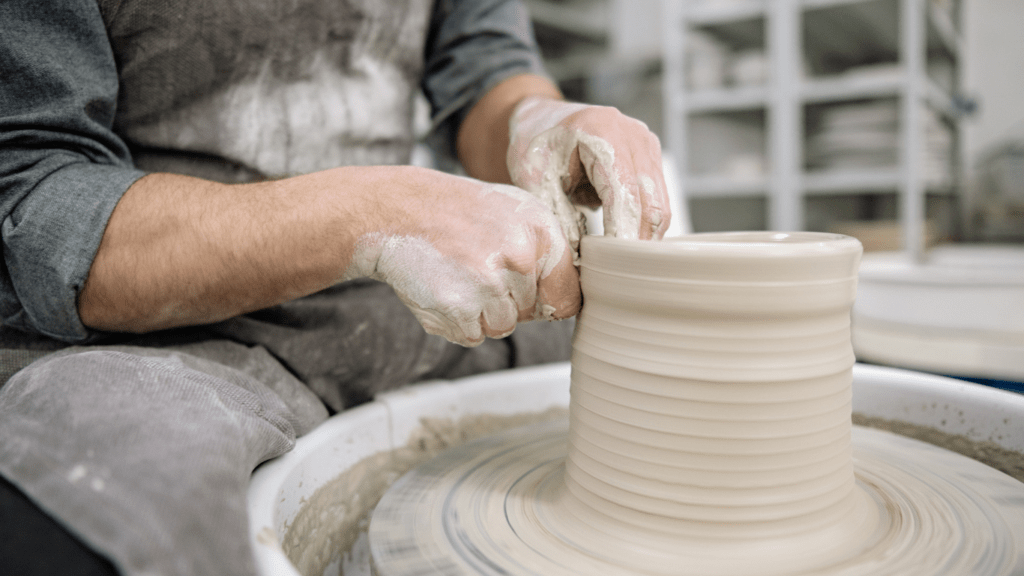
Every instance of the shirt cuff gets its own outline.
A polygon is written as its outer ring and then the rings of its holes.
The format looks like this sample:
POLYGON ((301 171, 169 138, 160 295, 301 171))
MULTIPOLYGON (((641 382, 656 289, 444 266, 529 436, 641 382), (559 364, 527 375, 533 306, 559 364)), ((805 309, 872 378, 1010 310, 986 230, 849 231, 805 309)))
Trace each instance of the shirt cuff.
POLYGON ((49 156, 44 162, 51 163, 53 168, 0 224, 5 267, 0 272, 0 281, 9 285, 1 291, 0 313, 4 325, 30 332, 35 332, 70 343, 82 343, 95 339, 104 333, 84 327, 78 314, 77 297, 85 282, 112 212, 127 189, 146 173, 133 168, 85 162, 73 154, 49 156))

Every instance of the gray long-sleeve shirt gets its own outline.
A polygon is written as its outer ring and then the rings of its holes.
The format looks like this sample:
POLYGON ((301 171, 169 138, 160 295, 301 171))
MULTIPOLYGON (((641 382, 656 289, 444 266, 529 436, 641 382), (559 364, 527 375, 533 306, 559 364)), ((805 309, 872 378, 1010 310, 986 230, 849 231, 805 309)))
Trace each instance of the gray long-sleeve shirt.
POLYGON ((499 81, 518 73, 543 73, 525 10, 519 0, 304 0, 285 2, 241 0, 5 0, 0 5, 0 232, 4 257, 0 269, 0 324, 68 342, 86 342, 99 335, 80 323, 76 303, 112 211, 128 187, 149 170, 167 170, 203 175, 211 165, 232 181, 293 175, 342 165, 407 163, 412 146, 412 100, 421 88, 432 106, 434 125, 450 141, 470 107, 499 81))

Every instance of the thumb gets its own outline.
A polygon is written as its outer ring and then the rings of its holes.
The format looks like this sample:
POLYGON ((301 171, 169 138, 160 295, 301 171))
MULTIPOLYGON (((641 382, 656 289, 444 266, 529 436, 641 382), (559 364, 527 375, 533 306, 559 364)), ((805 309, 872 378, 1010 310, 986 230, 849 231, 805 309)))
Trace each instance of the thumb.
POLYGON ((582 301, 578 271, 573 262, 573 255, 569 243, 562 241, 563 249, 560 254, 549 254, 548 258, 557 258, 554 265, 546 275, 538 275, 536 308, 534 317, 550 320, 558 320, 573 317, 579 312, 582 301))

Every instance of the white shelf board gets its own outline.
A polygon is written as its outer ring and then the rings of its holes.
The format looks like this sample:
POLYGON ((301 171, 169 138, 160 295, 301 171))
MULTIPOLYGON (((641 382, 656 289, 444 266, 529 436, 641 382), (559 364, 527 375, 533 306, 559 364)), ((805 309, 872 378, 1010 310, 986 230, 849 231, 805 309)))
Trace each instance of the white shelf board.
MULTIPOLYGON (((876 169, 819 171, 805 172, 801 179, 801 187, 805 196, 822 196, 846 194, 877 193, 897 193, 901 184, 901 174, 899 168, 889 167, 876 169)), ((685 180, 685 194, 687 198, 712 198, 764 196, 767 192, 768 186, 767 178, 757 179, 741 179, 723 175, 692 176, 685 180)), ((947 179, 926 181, 925 186, 929 194, 940 195, 949 194, 955 191, 952 182, 947 179)))
MULTIPOLYGON (((902 74, 872 76, 844 75, 811 79, 804 82, 801 91, 801 99, 806 103, 838 102, 870 98, 897 97, 906 89, 907 83, 902 74)), ((959 114, 951 95, 930 78, 925 77, 921 81, 924 86, 925 101, 935 110, 949 118, 955 118, 959 114)))
POLYGON ((868 192, 893 192, 897 190, 900 184, 900 172, 897 167, 886 168, 853 170, 813 171, 804 173, 802 180, 802 187, 807 195, 821 195, 868 192))
MULTIPOLYGON (((805 103, 838 102, 871 98, 898 97, 907 84, 902 75, 861 76, 857 75, 839 75, 805 80, 800 88, 800 99, 805 103)), ((768 89, 763 86, 712 89, 689 92, 684 99, 686 110, 691 113, 707 113, 757 109, 766 106, 768 99, 768 89)), ((957 112, 949 94, 930 79, 924 79, 926 100, 934 109, 947 116, 955 116, 957 112)))
POLYGON ((687 198, 745 197, 766 195, 767 189, 767 178, 738 178, 726 175, 703 175, 701 176, 691 176, 684 181, 684 193, 687 198))
POLYGON ((686 21, 695 25, 711 25, 763 17, 766 12, 766 0, 703 0, 697 1, 689 0, 690 3, 683 14, 686 21))
POLYGON ((897 96, 901 90, 904 84, 903 74, 867 75, 852 74, 808 79, 803 82, 800 93, 803 101, 808 103, 850 100, 880 97, 897 96))
MULTIPOLYGON (((807 196, 819 195, 897 192, 902 184, 901 170, 897 167, 882 167, 884 168, 848 170, 816 171, 805 172, 802 177, 802 188, 807 196)), ((933 194, 947 194, 954 191, 953 183, 948 179, 932 179, 925 182, 927 192, 933 194)))
POLYGON ((768 91, 765 86, 750 86, 748 87, 735 87, 704 90, 689 92, 685 100, 685 107, 690 113, 747 110, 757 109, 766 106, 768 91))

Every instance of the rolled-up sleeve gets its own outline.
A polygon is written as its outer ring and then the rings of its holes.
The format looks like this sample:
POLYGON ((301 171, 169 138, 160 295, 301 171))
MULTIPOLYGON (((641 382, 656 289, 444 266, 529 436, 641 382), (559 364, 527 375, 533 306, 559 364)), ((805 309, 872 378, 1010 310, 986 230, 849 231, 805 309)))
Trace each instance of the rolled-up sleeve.
POLYGON ((112 211, 128 187, 144 174, 133 167, 126 145, 112 131, 118 88, 117 68, 96 0, 4 0, 0 5, 0 142, 0 233, 4 260, 0 273, 0 321, 5 325, 70 342, 82 342, 95 335, 80 322, 76 303, 112 211))
POLYGON ((425 70, 422 87, 431 106, 434 129, 452 150, 457 130, 473 105, 490 89, 507 78, 524 73, 545 74, 526 7, 521 0, 436 0, 427 42, 425 70))

